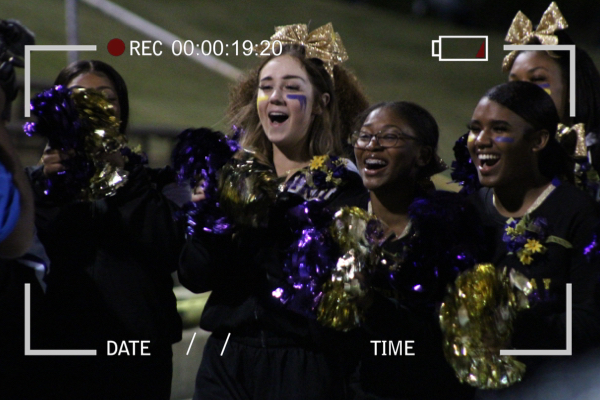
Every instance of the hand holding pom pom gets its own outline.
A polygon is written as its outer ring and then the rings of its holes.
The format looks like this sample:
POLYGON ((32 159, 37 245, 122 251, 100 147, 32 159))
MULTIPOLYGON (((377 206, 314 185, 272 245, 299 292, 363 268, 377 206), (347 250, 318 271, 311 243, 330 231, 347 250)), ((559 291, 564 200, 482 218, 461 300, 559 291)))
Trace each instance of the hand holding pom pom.
POLYGON ((38 95, 31 102, 32 113, 38 117, 38 122, 25 124, 24 130, 27 135, 38 134, 48 139, 48 146, 43 155, 44 175, 48 177, 46 193, 67 199, 74 197, 80 200, 91 201, 115 194, 117 189, 125 184, 128 173, 124 170, 125 162, 120 151, 129 150, 125 147, 127 140, 124 134, 119 131, 120 121, 116 118, 113 106, 101 93, 88 89, 67 89, 61 86, 57 86, 38 95))
POLYGON ((191 197, 191 201, 195 203, 206 199, 206 196, 204 192, 203 185, 203 181, 200 181, 194 189, 191 197))
POLYGON ((43 168, 43 174, 48 178, 52 177, 61 172, 65 171, 65 167, 62 161, 70 158, 67 154, 59 150, 53 149, 47 146, 42 156, 41 161, 43 168))

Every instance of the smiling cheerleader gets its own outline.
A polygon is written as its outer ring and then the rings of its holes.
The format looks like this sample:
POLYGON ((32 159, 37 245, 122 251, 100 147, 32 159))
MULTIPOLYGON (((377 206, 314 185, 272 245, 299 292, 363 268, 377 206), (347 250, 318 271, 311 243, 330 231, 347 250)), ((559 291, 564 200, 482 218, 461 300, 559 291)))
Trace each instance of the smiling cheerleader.
POLYGON ((539 25, 534 28, 530 20, 519 10, 510 27, 505 40, 516 45, 571 45, 575 47, 574 54, 575 70, 571 71, 571 56, 569 51, 547 51, 541 50, 513 51, 504 58, 502 68, 507 73, 510 81, 525 81, 534 83, 543 88, 551 97, 555 104, 561 123, 557 137, 558 140, 576 160, 575 176, 578 186, 591 194, 598 200, 598 189, 600 184, 597 172, 600 167, 600 150, 598 135, 600 131, 600 75, 592 59, 580 45, 576 45, 566 31, 569 25, 554 1, 542 15, 539 25), (570 98, 570 82, 572 76, 575 82, 575 98, 570 98), (575 114, 570 113, 571 102, 575 102, 575 114))
POLYGON ((196 292, 212 291, 201 318, 200 327, 211 332, 197 376, 194 399, 346 399, 347 378, 353 366, 348 334, 325 328, 317 321, 317 307, 323 295, 324 285, 336 264, 336 246, 327 229, 333 213, 342 206, 358 204, 364 190, 354 166, 342 157, 341 137, 349 132, 348 123, 367 106, 355 78, 338 64, 347 58, 340 38, 329 23, 309 33, 305 25, 279 26, 269 46, 273 54, 248 74, 232 91, 229 112, 232 124, 241 132, 241 148, 230 161, 213 165, 217 152, 232 155, 225 138, 216 137, 212 151, 193 145, 195 136, 203 139, 215 134, 206 130, 186 131, 177 150, 176 165, 184 175, 197 182, 192 209, 193 232, 189 237, 181 258, 179 274, 182 284, 196 292), (218 218, 207 216, 208 212, 218 213, 218 218))
POLYGON ((369 210, 387 226, 387 239, 383 245, 383 255, 377 266, 363 275, 365 284, 371 289, 367 299, 361 362, 358 381, 355 387, 358 399, 444 399, 461 400, 473 398, 474 389, 461 384, 444 358, 438 312, 447 286, 455 280, 459 273, 473 266, 480 250, 478 229, 479 225, 472 206, 459 194, 434 190, 429 177, 447 168, 436 154, 439 133, 437 123, 430 113, 418 105, 410 102, 391 102, 375 104, 359 117, 357 129, 351 139, 363 183, 369 190, 369 210), (389 351, 390 342, 394 345, 412 343, 412 353, 386 357, 381 354, 389 351), (378 355, 372 343, 380 341, 378 355), (429 384, 435 375, 436 385, 429 384))
MULTIPOLYGON (((570 159, 556 139, 556 129, 559 117, 551 97, 540 86, 526 82, 510 82, 491 88, 479 102, 470 121, 467 145, 482 188, 471 195, 483 223, 487 241, 492 245, 487 260, 495 265, 498 271, 506 271, 512 278, 517 271, 527 279, 521 286, 528 295, 526 309, 517 313, 512 325, 512 335, 497 343, 490 339, 489 344, 496 349, 495 358, 500 349, 565 349, 567 327, 566 316, 566 283, 572 284, 572 347, 575 354, 597 344, 600 333, 600 313, 595 298, 598 275, 598 263, 587 260, 583 249, 590 243, 592 230, 599 220, 598 211, 591 199, 567 181, 572 170, 570 159)), ((477 394, 483 398, 530 398, 544 388, 535 386, 541 364, 553 361, 551 357, 522 357, 526 370, 518 366, 519 373, 508 372, 485 377, 485 369, 473 369, 468 373, 456 371, 474 385, 483 389, 506 388, 500 391, 482 391, 477 394)), ((466 335, 462 343, 468 343, 466 335)))

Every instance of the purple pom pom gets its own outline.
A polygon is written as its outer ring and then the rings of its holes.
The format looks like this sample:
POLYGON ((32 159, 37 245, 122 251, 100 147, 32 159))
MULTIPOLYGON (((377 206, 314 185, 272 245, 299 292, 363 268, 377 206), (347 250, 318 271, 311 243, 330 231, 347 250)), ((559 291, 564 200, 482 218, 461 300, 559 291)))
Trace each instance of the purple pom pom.
POLYGON ((46 194, 61 198, 71 198, 78 195, 89 184, 90 178, 95 174, 95 168, 93 162, 84 152, 84 140, 86 133, 84 128, 85 122, 81 120, 79 114, 71 97, 71 91, 59 85, 39 94, 31 100, 31 113, 38 117, 38 121, 33 123, 26 123, 24 127, 25 133, 30 136, 36 134, 46 138, 50 147, 69 154, 69 158, 62 162, 67 170, 65 174, 60 174, 51 180, 46 180, 46 194))
POLYGON ((476 168, 472 161, 470 154, 467 147, 467 142, 469 133, 466 133, 457 140, 453 148, 455 159, 452 163, 451 167, 452 169, 451 176, 454 182, 459 183, 462 187, 460 193, 469 194, 475 192, 482 187, 479 181, 476 168))
POLYGON ((434 192, 424 197, 416 198, 409 208, 409 213, 412 224, 412 231, 403 238, 389 244, 397 251, 402 250, 391 258, 374 273, 373 280, 396 290, 404 297, 403 301, 416 305, 433 306, 444 298, 447 285, 453 282, 460 272, 472 267, 482 250, 481 239, 483 235, 471 205, 460 194, 445 192, 434 192), (399 267, 389 269, 396 261, 399 267))
MULTIPOLYGON (((89 115, 84 112, 78 111, 77 103, 73 98, 73 91, 62 86, 58 85, 39 94, 32 99, 30 105, 31 113, 37 117, 37 122, 27 122, 23 128, 27 136, 38 135, 47 139, 49 147, 69 155, 62 162, 66 169, 65 173, 60 173, 45 182, 44 193, 58 200, 65 200, 74 198, 89 190, 90 182, 96 172, 95 162, 87 144, 90 135, 97 127, 98 121, 107 122, 102 118, 108 118, 104 113, 100 116, 89 115)), ((123 154, 130 156, 129 164, 144 163, 148 161, 134 155, 126 146, 121 150, 123 154)))
POLYGON ((286 309, 293 311, 312 319, 316 319, 316 309, 323 295, 322 290, 323 285, 330 276, 332 271, 336 266, 339 250, 329 231, 333 216, 319 201, 307 201, 289 209, 286 216, 286 221, 296 237, 294 242, 289 246, 283 267, 283 271, 286 277, 287 285, 275 289, 271 295, 284 305, 286 309))
POLYGON ((236 140, 227 138, 223 133, 206 128, 188 129, 178 135, 178 142, 173 150, 172 157, 174 167, 177 172, 179 182, 188 181, 193 189, 201 181, 206 199, 202 201, 185 205, 182 211, 188 218, 188 233, 193 234, 199 226, 206 232, 221 234, 230 232, 233 228, 233 224, 229 222, 218 203, 218 172, 232 157, 241 148, 236 140))

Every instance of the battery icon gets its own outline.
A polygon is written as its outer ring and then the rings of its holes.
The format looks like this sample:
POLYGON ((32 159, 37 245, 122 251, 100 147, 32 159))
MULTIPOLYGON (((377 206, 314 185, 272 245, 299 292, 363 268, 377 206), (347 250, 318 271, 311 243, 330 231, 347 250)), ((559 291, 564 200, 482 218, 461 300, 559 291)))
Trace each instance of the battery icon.
POLYGON ((488 36, 439 36, 437 40, 432 40, 432 57, 438 57, 440 61, 488 61, 488 36))

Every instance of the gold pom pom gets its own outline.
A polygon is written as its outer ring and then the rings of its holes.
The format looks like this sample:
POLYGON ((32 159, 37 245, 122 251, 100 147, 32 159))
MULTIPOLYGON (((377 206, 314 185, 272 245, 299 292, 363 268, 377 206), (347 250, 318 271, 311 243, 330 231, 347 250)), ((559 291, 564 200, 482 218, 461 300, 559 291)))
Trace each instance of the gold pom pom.
POLYGON ((323 290, 323 296, 318 309, 318 321, 323 325, 337 330, 348 331, 360 325, 364 308, 358 304, 366 295, 365 289, 361 287, 357 274, 366 272, 370 268, 376 266, 380 257, 379 247, 382 240, 384 230, 381 222, 364 210, 356 207, 344 207, 335 214, 335 218, 330 228, 330 233, 340 247, 342 254, 331 277, 331 281, 325 284, 323 290))
POLYGON ((526 366, 511 356, 499 356, 500 350, 508 346, 512 335, 514 320, 518 311, 528 307, 527 295, 531 292, 532 288, 527 278, 513 269, 508 277, 505 269, 498 272, 492 264, 479 264, 475 268, 460 275, 446 297, 440 311, 440 323, 444 336, 444 352, 447 360, 454 369, 459 380, 481 389, 497 389, 507 387, 521 380, 526 366))
POLYGON ((120 121, 115 115, 114 108, 102 94, 92 89, 77 88, 72 90, 71 94, 75 107, 83 121, 84 126, 88 129, 88 134, 85 138, 84 145, 84 151, 88 157, 94 163, 95 173, 90 180, 90 185, 81 196, 86 200, 91 201, 114 195, 117 189, 126 183, 128 174, 124 169, 115 167, 106 161, 106 155, 120 151, 128 143, 125 135, 119 131, 120 121))
POLYGON ((219 178, 219 201, 222 208, 237 224, 256 227, 267 224, 269 208, 275 201, 277 190, 277 178, 274 173, 254 160, 248 160, 238 165, 227 164, 221 170, 219 178))
POLYGON ((345 283, 340 280, 326 282, 323 288, 323 297, 319 305, 317 316, 317 320, 324 326, 341 331, 348 331, 358 326, 361 319, 360 311, 356 301, 357 297, 346 290, 346 286, 350 286, 350 283, 345 283))
POLYGON ((100 152, 110 153, 121 149, 128 142, 123 134, 119 132, 120 122, 116 116, 113 105, 109 103, 105 96, 98 92, 92 89, 74 88, 71 95, 76 109, 81 117, 86 119, 86 125, 90 130, 90 134, 86 141, 86 151, 89 153, 100 152))

